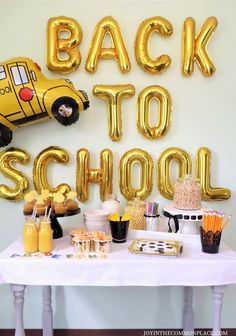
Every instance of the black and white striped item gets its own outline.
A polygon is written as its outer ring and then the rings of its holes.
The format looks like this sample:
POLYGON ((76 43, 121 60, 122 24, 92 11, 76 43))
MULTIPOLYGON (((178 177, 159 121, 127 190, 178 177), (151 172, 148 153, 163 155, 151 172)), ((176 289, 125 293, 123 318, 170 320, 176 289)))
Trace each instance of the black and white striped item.
POLYGON ((141 238, 143 239, 138 239, 134 240, 132 244, 130 245, 129 250, 131 252, 142 254, 157 255, 172 256, 176 256, 180 254, 182 250, 182 242, 178 241, 171 241, 167 240, 165 241, 153 239, 149 239, 141 238))
POLYGON ((141 252, 149 253, 153 253, 153 252, 162 254, 163 253, 173 251, 175 248, 170 244, 166 242, 160 241, 142 241, 137 244, 137 246, 141 252))

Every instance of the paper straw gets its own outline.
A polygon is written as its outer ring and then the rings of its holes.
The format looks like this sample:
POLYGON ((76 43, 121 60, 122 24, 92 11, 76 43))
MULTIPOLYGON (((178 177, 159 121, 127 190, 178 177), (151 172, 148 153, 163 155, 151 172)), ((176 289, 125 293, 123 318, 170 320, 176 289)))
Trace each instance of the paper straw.
POLYGON ((46 218, 48 206, 45 207, 44 220, 46 220, 46 218))
POLYGON ((33 208, 33 212, 31 218, 34 222, 36 215, 36 207, 33 208))
POLYGON ((50 208, 47 216, 47 220, 49 220, 51 213, 52 209, 50 208))
POLYGON ((157 214, 158 204, 155 202, 153 202, 152 205, 152 210, 151 214, 155 216, 157 214))

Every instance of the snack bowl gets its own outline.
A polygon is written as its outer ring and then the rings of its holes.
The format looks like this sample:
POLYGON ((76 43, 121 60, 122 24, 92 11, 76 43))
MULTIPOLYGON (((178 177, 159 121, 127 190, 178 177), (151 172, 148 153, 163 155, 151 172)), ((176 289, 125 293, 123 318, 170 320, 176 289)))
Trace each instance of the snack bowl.
POLYGON ((83 256, 89 254, 91 249, 90 247, 91 245, 91 237, 85 234, 80 234, 82 235, 78 235, 72 239, 74 246, 74 250, 76 255, 83 256))
POLYGON ((96 255, 98 257, 105 257, 109 255, 112 238, 111 236, 102 231, 96 231, 74 230, 70 232, 70 233, 72 244, 74 248, 75 255, 82 257, 88 257, 92 255, 96 255))
POLYGON ((103 256, 107 256, 109 254, 110 250, 111 243, 112 239, 108 239, 110 240, 93 240, 94 248, 94 252, 98 255, 103 256))
POLYGON ((77 237, 78 236, 83 235, 87 233, 87 231, 83 229, 76 229, 78 230, 74 230, 70 231, 70 235, 71 245, 74 245, 74 243, 73 239, 77 237))
POLYGON ((106 232, 108 231, 108 227, 109 225, 107 220, 97 221, 91 220, 87 220, 87 218, 84 222, 84 225, 87 231, 101 231, 106 232))
POLYGON ((92 210, 88 210, 88 211, 84 213, 84 217, 88 219, 98 220, 107 219, 107 218, 109 214, 106 210, 99 209, 96 209, 92 210))
POLYGON ((85 228, 89 231, 102 231, 107 232, 108 230, 108 218, 107 220, 108 215, 107 211, 105 211, 101 209, 93 209, 95 210, 90 210, 84 213, 84 224, 85 228))
POLYGON ((93 244, 92 249, 93 247, 93 252, 100 256, 106 256, 108 255, 110 251, 110 247, 112 239, 110 235, 106 235, 104 232, 100 231, 92 231, 90 232, 92 239, 93 244))

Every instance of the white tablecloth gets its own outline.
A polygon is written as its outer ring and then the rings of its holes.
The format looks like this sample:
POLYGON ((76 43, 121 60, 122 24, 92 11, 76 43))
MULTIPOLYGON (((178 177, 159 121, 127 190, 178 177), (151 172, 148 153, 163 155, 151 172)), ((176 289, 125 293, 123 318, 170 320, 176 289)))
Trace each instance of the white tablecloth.
POLYGON ((221 242, 220 251, 218 254, 208 254, 201 252, 200 240, 199 236, 170 234, 166 233, 139 231, 130 231, 129 238, 127 242, 123 244, 116 244, 112 243, 111 252, 108 259, 76 259, 73 255, 73 247, 69 245, 70 238, 67 236, 54 241, 54 247, 53 256, 35 257, 21 256, 24 254, 23 249, 22 240, 18 239, 0 254, 0 283, 10 283, 30 285, 109 286, 205 286, 229 284, 236 283, 236 253, 221 242), (177 257, 138 255, 130 253, 127 248, 135 238, 143 238, 154 238, 162 240, 181 240, 183 243, 183 251, 181 255, 177 257))

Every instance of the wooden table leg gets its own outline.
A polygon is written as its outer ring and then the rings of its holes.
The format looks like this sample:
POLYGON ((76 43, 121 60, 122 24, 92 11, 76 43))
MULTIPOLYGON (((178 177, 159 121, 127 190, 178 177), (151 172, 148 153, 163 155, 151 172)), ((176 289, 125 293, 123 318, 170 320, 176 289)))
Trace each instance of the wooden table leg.
POLYGON ((192 303, 193 299, 193 288, 191 287, 184 287, 184 299, 183 326, 183 334, 186 335, 193 335, 194 331, 194 315, 192 303))
POLYGON ((43 332, 43 336, 53 336, 53 315, 51 295, 51 286, 43 286, 43 309, 42 318, 43 332))
POLYGON ((223 302, 224 290, 225 292, 226 285, 221 285, 223 286, 212 286, 213 296, 214 314, 214 325, 213 329, 212 336, 219 336, 221 331, 221 310, 223 302))
POLYGON ((24 326, 23 319, 23 309, 24 303, 25 285, 11 284, 11 289, 13 293, 15 306, 15 336, 25 336, 24 326))

